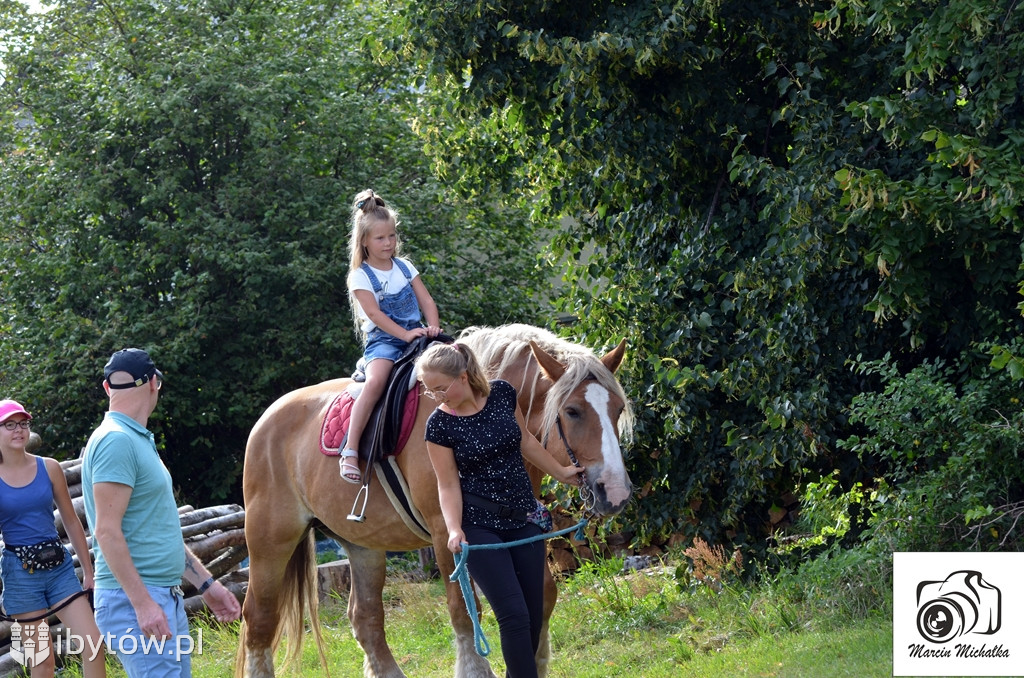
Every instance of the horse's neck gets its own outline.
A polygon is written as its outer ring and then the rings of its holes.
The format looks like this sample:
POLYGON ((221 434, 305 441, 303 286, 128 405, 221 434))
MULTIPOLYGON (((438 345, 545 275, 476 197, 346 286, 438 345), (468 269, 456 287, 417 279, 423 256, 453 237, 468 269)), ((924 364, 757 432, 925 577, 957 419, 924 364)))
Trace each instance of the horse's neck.
POLYGON ((542 435, 541 427, 544 416, 545 399, 550 386, 547 380, 540 378, 540 372, 536 362, 527 355, 520 358, 500 371, 494 378, 505 380, 514 386, 517 392, 518 404, 526 420, 527 430, 540 440, 542 435))

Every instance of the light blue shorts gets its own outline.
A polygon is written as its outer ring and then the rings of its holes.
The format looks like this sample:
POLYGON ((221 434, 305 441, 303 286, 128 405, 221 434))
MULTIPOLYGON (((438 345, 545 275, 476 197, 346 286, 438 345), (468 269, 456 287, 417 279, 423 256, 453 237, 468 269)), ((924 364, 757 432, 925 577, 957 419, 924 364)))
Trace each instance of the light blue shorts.
POLYGON ((107 644, 107 652, 116 655, 130 678, 191 678, 191 653, 201 651, 201 645, 191 638, 181 590, 177 587, 159 587, 147 585, 147 590, 156 603, 160 605, 167 617, 172 637, 163 641, 142 635, 136 613, 123 589, 94 589, 95 616, 97 625, 107 644))
POLYGON ((368 334, 364 351, 364 362, 368 363, 376 359, 385 359, 395 362, 402 356, 409 347, 409 343, 395 337, 382 330, 376 328, 368 334))
POLYGON ((62 564, 51 570, 35 570, 31 573, 22 566, 21 558, 5 548, 0 563, 0 573, 3 583, 2 599, 4 611, 7 615, 11 615, 50 609, 68 597, 82 591, 82 586, 75 573, 71 555, 65 547, 65 559, 62 564))

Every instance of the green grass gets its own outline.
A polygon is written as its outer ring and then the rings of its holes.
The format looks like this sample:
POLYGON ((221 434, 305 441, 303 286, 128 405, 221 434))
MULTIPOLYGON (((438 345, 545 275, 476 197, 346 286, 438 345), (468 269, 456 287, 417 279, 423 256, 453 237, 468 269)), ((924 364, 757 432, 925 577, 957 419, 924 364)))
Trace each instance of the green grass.
MULTIPOLYGON (((550 625, 553 654, 549 678, 606 678, 620 674, 656 678, 743 676, 793 678, 827 676, 891 676, 892 646, 891 603, 880 582, 871 582, 872 563, 864 558, 827 562, 756 585, 735 581, 695 583, 682 566, 659 567, 621 575, 621 561, 614 559, 586 566, 560 583, 559 601, 550 625)), ((415 582, 397 576, 386 586, 387 634, 394 654, 407 675, 418 678, 449 677, 453 674, 454 652, 441 581, 415 582)), ((343 597, 335 596, 322 606, 320 616, 329 664, 333 676, 361 676, 363 655, 351 634, 343 597)), ((203 655, 193 657, 194 678, 226 678, 232 675, 238 628, 194 622, 194 633, 203 630, 203 655)), ((307 633, 300 666, 282 671, 283 647, 278 660, 278 676, 320 676, 316 647, 307 633)), ((488 607, 484 604, 483 630, 491 647, 490 663, 499 677, 503 672, 498 630, 488 607)), ((111 666, 110 678, 123 676, 119 666, 111 666)), ((68 678, 79 675, 73 669, 65 672, 68 678)))

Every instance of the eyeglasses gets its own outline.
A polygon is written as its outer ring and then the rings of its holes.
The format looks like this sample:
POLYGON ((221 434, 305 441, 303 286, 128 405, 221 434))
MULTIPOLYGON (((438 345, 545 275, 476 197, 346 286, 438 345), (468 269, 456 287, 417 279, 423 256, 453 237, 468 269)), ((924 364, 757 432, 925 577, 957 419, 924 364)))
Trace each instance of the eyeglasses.
POLYGON ((26 430, 30 428, 30 421, 26 419, 19 421, 7 421, 3 423, 4 428, 5 428, 9 431, 13 431, 20 427, 21 429, 26 430))
POLYGON ((457 375, 448 386, 444 389, 433 390, 426 388, 425 383, 423 394, 429 398, 436 401, 439 400, 444 400, 447 396, 447 392, 459 378, 457 375))

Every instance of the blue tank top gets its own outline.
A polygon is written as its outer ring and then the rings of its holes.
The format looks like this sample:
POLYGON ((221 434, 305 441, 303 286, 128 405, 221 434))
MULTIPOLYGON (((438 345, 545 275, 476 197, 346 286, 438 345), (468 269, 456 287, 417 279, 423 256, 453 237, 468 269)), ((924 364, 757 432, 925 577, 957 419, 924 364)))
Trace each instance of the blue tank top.
POLYGON ((44 464, 43 458, 37 457, 37 468, 35 477, 28 485, 21 487, 12 487, 0 479, 0 531, 6 546, 21 546, 32 545, 58 538, 53 512, 54 508, 53 488, 44 464))

